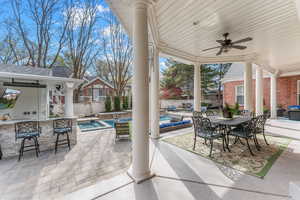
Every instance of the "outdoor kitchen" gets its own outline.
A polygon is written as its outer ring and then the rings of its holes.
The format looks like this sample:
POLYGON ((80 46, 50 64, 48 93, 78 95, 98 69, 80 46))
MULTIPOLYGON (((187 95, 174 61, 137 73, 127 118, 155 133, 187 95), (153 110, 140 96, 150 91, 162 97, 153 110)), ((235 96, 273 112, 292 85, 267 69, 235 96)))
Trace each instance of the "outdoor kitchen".
POLYGON ((68 121, 69 128, 68 130, 70 133, 61 136, 60 140, 68 137, 68 146, 76 144, 77 138, 77 121, 75 116, 73 116, 73 89, 77 84, 81 83, 80 80, 52 76, 51 71, 47 69, 9 65, 1 65, 0 70, 0 142, 2 158, 6 158, 23 154, 25 151, 26 146, 31 145, 31 150, 36 150, 37 156, 40 151, 42 151, 54 149, 58 139, 58 134, 54 134, 54 121, 61 122, 68 121), (56 117, 50 116, 49 94, 49 90, 59 84, 64 90, 66 103, 64 116, 56 117), (25 147, 22 151, 21 153, 21 147, 25 147), (23 141, 24 137, 28 140, 23 141), (27 131, 23 131, 25 127, 27 131))

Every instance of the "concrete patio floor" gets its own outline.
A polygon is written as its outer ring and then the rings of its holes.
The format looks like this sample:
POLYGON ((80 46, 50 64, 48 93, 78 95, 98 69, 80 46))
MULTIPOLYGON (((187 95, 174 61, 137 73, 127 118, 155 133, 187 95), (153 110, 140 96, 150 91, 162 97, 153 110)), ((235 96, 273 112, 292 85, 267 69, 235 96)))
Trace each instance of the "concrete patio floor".
MULTIPOLYGON (((300 140, 293 140, 286 151, 282 154, 274 164, 266 176, 262 179, 242 173, 236 170, 214 163, 214 162, 161 141, 151 141, 151 169, 157 176, 140 184, 135 184, 125 173, 123 174, 75 192, 64 197, 63 199, 77 200, 94 199, 100 200, 113 199, 123 200, 127 199, 134 200, 156 200, 161 199, 184 200, 191 199, 218 200, 222 199, 229 200, 280 200, 289 199, 289 182, 300 181, 300 175, 299 171, 300 165, 300 140)), ((194 129, 191 128, 179 131, 175 134, 181 134, 190 132, 194 129)), ((268 132, 272 132, 272 128, 268 127, 268 132)), ((284 134, 288 134, 288 129, 284 134)), ((276 133, 280 135, 280 131, 276 133)))
POLYGON ((127 140, 118 141, 114 145, 114 138, 115 134, 113 129, 100 131, 82 132, 78 131, 78 143, 69 151, 67 147, 60 146, 56 155, 53 151, 41 152, 40 157, 36 158, 34 153, 25 153, 23 159, 19 162, 15 158, 0 160, 0 200, 16 200, 39 199, 43 200, 56 199, 69 193, 96 183, 125 172, 128 168, 131 162, 131 143, 127 140))

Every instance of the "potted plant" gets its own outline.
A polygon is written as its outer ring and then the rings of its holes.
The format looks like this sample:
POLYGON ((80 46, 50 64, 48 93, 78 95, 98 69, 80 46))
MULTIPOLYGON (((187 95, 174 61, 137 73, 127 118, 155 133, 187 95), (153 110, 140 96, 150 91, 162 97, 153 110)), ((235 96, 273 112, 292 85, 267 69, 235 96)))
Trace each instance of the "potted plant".
POLYGON ((230 106, 226 103, 225 102, 225 107, 223 109, 223 117, 226 118, 230 118, 230 120, 233 116, 232 110, 231 110, 230 106))

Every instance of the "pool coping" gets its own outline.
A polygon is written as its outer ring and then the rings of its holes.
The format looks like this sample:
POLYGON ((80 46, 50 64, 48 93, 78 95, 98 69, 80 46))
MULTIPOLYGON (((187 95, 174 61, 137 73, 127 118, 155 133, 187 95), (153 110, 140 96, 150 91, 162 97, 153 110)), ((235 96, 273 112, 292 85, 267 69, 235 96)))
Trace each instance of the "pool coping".
POLYGON ((86 119, 77 121, 80 122, 89 121, 93 120, 98 122, 104 125, 104 127, 97 127, 93 128, 81 129, 80 127, 78 123, 78 125, 81 132, 86 132, 90 131, 101 130, 113 128, 113 127, 105 122, 104 122, 98 118, 88 118, 86 119))

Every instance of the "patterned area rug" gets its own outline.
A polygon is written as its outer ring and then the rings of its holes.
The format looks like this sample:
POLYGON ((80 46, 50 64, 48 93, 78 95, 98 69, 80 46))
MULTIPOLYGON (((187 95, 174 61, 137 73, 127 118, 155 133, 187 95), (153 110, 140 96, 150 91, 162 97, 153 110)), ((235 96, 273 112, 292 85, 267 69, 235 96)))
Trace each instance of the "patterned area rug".
POLYGON ((204 139, 197 138, 196 148, 193 150, 194 137, 194 133, 189 133, 164 139, 162 140, 166 142, 174 145, 188 151, 195 153, 204 157, 212 160, 215 162, 257 177, 263 178, 267 173, 270 169, 276 160, 287 147, 291 140, 287 138, 267 136, 267 140, 270 145, 266 145, 261 135, 258 135, 258 141, 261 147, 261 151, 257 151, 254 144, 253 140, 250 141, 251 148, 255 156, 251 156, 246 144, 246 140, 242 140, 243 144, 238 141, 235 145, 232 137, 230 143, 229 149, 230 147, 231 152, 224 152, 222 146, 222 140, 214 140, 214 145, 212 155, 212 157, 209 157, 210 146, 208 141, 206 146, 204 143, 204 139))

